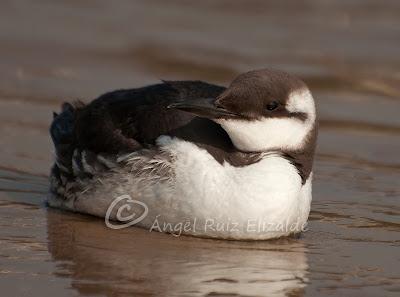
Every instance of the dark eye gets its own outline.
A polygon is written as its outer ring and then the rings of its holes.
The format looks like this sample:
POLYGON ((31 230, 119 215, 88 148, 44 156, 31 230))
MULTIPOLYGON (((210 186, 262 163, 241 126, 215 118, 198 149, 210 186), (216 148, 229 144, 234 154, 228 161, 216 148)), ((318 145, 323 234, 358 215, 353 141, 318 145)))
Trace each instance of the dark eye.
POLYGON ((280 104, 276 101, 272 101, 268 103, 266 109, 267 107, 267 110, 271 111, 276 109, 279 105, 280 104))

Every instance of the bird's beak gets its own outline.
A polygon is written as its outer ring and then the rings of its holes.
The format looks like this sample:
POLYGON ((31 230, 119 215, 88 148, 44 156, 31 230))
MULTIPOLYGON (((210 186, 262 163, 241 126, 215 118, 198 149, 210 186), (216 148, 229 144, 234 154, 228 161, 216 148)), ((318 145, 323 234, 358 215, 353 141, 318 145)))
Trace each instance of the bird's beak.
POLYGON ((171 109, 178 109, 184 111, 189 112, 198 116, 213 119, 230 117, 230 118, 239 116, 235 113, 234 113, 223 108, 215 105, 215 98, 199 98, 197 99, 190 99, 175 103, 171 104, 166 108, 171 109))

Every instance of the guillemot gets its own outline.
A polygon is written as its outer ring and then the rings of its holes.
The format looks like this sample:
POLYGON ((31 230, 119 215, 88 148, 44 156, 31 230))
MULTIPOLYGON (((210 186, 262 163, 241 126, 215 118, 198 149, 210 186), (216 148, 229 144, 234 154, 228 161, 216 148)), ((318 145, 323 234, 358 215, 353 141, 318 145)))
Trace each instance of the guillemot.
POLYGON ((138 226, 152 230, 206 237, 229 239, 269 239, 301 232, 307 222, 312 196, 312 167, 317 135, 317 118, 313 97, 306 84, 297 77, 278 70, 263 69, 240 74, 227 88, 200 81, 168 81, 141 88, 115 91, 102 95, 88 104, 80 102, 64 103, 60 114, 55 114, 50 130, 55 149, 55 162, 51 170, 48 203, 51 206, 121 221, 125 220, 123 214, 138 226), (117 205, 120 197, 128 197, 125 205, 117 205))

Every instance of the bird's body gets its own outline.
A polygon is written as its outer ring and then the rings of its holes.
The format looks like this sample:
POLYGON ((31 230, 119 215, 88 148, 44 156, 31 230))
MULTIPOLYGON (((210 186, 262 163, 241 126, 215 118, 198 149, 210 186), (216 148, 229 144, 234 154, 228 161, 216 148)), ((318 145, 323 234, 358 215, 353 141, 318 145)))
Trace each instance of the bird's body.
POLYGON ((199 236, 232 239, 267 239, 300 232, 307 221, 311 199, 312 161, 316 137, 315 110, 311 95, 302 82, 283 73, 264 70, 263 74, 270 75, 266 82, 256 71, 243 75, 245 83, 254 81, 270 83, 267 96, 281 100, 282 107, 274 107, 274 114, 270 113, 271 100, 267 100, 268 108, 262 115, 256 114, 260 109, 259 102, 243 104, 230 93, 234 92, 244 100, 260 96, 260 92, 234 90, 239 84, 234 81, 228 89, 198 81, 169 82, 138 89, 117 91, 105 94, 87 105, 79 104, 74 105, 65 104, 60 115, 56 115, 51 128, 51 132, 56 150, 56 161, 51 174, 51 188, 48 204, 52 206, 121 221, 129 217, 127 224, 134 224, 151 230, 199 236), (305 110, 293 99, 295 95, 307 103, 305 110), (287 91, 278 86, 281 79, 286 80, 287 91), (247 74, 256 73, 254 79, 247 74), (280 127, 285 134, 279 135, 280 127), (213 98, 211 106, 208 98, 213 98))

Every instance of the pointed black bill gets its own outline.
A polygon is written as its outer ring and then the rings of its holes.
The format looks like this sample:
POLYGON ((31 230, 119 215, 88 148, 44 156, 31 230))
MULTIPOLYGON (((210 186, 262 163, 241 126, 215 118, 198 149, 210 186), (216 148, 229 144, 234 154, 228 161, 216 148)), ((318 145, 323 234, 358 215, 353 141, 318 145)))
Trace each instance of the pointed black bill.
POLYGON ((232 112, 220 107, 214 105, 215 98, 200 98, 196 99, 191 99, 171 104, 166 108, 171 109, 177 109, 188 112, 192 113, 198 116, 212 119, 219 118, 227 118, 238 117, 238 115, 232 112))

